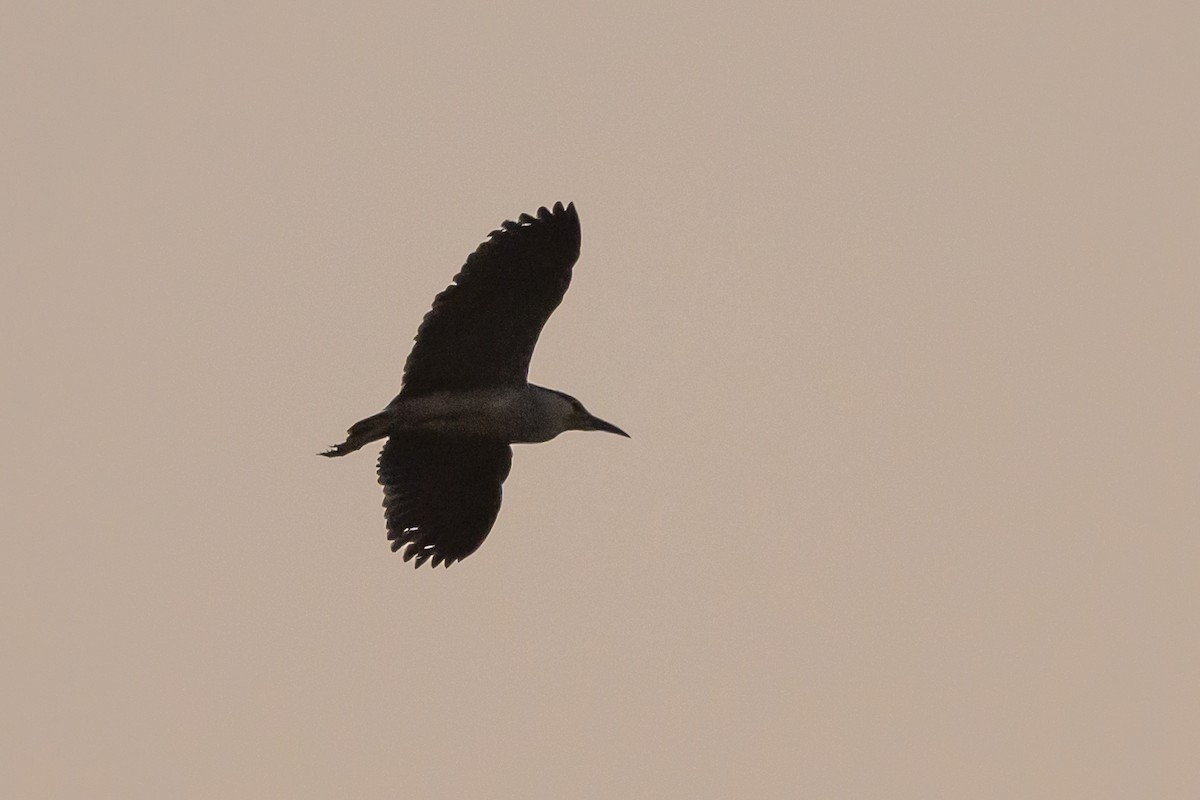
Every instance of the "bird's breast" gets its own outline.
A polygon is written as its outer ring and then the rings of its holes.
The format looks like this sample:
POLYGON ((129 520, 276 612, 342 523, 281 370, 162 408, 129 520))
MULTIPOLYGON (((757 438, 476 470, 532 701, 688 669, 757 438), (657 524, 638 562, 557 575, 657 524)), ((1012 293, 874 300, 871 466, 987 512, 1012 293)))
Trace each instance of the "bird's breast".
POLYGON ((528 393, 519 389, 432 393, 412 398, 397 398, 389 408, 395 421, 391 427, 396 432, 423 432, 501 440, 509 443, 544 441, 553 437, 538 430, 537 417, 528 393))

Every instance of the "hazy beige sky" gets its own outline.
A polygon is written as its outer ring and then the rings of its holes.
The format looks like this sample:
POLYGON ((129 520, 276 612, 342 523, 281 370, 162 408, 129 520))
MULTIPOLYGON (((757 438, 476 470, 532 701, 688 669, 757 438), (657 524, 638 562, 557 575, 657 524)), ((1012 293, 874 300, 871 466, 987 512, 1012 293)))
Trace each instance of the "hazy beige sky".
POLYGON ((1189 798, 1200 796, 1200 271, 1200 13, 1192 3, 1109 6, 1010 2, 991 4, 427 4, 195 3, 21 4, 6 11, 0 48, 0 242, 4 436, 0 795, 43 798, 1189 798), (333 463, 314 455, 391 398, 419 319, 473 248, 501 221, 560 199, 578 204, 584 247, 567 300, 546 327, 531 378, 572 393, 634 438, 578 434, 517 450, 499 521, 479 552, 448 570, 414 570, 388 551, 372 448, 333 463))

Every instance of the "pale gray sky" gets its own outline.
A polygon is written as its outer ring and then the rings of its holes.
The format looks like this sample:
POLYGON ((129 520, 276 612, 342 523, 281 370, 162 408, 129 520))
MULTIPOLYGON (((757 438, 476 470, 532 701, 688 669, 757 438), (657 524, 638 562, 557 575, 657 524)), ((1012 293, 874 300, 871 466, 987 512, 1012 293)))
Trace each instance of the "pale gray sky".
POLYGON ((589 4, 353 4, 30 4, 7 12, 4 33, 0 332, 7 462, 0 612, 5 649, 0 794, 14 797, 827 798, 1194 798, 1199 794, 1200 430, 1198 11, 1186 4, 1154 3, 1121 13, 1086 4, 589 4), (575 395, 634 439, 578 434, 517 450, 500 517, 482 549, 450 570, 414 570, 388 551, 372 448, 333 463, 314 455, 392 397, 417 323, 470 251, 501 221, 560 199, 578 204, 584 242, 572 289, 544 332, 530 377, 575 395))

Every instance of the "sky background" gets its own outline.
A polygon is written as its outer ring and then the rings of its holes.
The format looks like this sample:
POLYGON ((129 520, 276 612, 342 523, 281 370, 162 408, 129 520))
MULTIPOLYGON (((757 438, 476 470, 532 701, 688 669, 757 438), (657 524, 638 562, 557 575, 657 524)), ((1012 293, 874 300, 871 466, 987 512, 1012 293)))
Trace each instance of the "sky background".
POLYGON ((0 794, 11 797, 482 798, 1194 798, 1200 795, 1200 224, 1200 13, 1194 3, 931 3, 251 4, 244 3, 19 3, 6 11, 0 50, 0 346, 5 454, 0 571, 0 794), (543 333, 530 378, 574 395, 634 438, 575 433, 517 450, 498 522, 480 551, 449 569, 415 571, 388 550, 372 448, 334 462, 314 455, 393 397, 417 323, 465 258, 499 222, 558 200, 577 203, 584 240, 571 291, 543 333))

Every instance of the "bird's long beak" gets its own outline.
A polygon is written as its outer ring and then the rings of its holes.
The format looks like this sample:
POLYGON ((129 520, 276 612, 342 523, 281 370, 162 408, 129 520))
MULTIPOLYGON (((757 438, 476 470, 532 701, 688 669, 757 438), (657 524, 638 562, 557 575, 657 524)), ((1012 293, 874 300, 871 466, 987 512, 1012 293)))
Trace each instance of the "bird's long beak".
POLYGON ((599 418, 589 414, 581 428, 582 430, 607 432, 630 438, 628 434, 616 426, 599 418))

